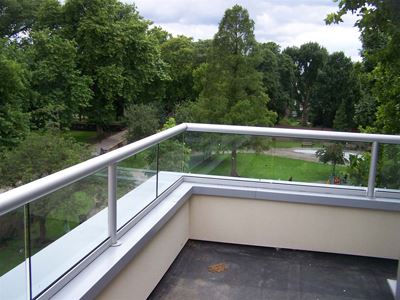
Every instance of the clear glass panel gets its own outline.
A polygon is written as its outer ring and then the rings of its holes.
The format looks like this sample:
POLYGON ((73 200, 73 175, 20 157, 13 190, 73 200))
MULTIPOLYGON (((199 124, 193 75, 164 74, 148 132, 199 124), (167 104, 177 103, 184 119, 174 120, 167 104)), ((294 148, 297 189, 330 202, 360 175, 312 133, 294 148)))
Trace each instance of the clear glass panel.
POLYGON ((376 185, 379 188, 399 190, 400 188, 400 145, 384 144, 379 146, 379 159, 377 172, 376 185))
POLYGON ((118 163, 117 168, 117 228, 119 229, 156 198, 157 150, 157 146, 152 147, 118 163))
POLYGON ((158 187, 157 191, 159 195, 167 189, 181 177, 183 172, 187 172, 190 158, 191 149, 187 146, 184 140, 184 134, 179 135, 162 142, 158 146, 158 172, 158 187))
POLYGON ((35 201, 30 204, 31 250, 32 283, 33 295, 35 297, 103 242, 108 238, 107 217, 107 170, 103 170, 35 201))
POLYGON ((239 135, 210 134, 190 132, 185 135, 186 147, 190 148, 189 172, 197 174, 203 174, 289 181, 352 185, 366 185, 363 180, 356 171, 350 168, 352 162, 363 157, 368 157, 369 145, 364 143, 351 143, 303 139, 273 138, 239 135))
POLYGON ((24 208, 20 208, 0 217, 0 299, 27 299, 28 292, 27 285, 27 269, 25 248, 24 221, 24 208))

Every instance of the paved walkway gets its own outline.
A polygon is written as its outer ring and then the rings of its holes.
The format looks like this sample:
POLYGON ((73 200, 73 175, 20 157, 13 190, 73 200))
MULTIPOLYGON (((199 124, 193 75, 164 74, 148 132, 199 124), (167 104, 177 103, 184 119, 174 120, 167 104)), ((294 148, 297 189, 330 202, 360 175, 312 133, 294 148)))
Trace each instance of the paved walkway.
POLYGON ((120 147, 121 146, 126 144, 126 140, 127 130, 123 130, 108 137, 102 140, 98 143, 96 145, 96 153, 99 154, 105 153, 120 147))

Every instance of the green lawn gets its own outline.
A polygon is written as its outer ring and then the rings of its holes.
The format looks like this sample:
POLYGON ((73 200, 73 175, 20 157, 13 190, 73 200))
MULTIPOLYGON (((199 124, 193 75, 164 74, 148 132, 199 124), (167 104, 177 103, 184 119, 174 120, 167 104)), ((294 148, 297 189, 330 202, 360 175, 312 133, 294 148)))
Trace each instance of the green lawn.
MULTIPOLYGON (((238 173, 242 177, 266 179, 285 180, 292 178, 293 181, 321 183, 326 183, 331 173, 331 165, 328 165, 316 162, 311 162, 302 160, 264 154, 242 153, 238 153, 237 164, 238 173)), ((230 176, 231 163, 229 154, 219 155, 215 156, 211 159, 195 167, 191 171, 192 173, 218 175, 225 176, 230 176)), ((344 171, 345 166, 337 166, 337 172, 344 171)))
POLYGON ((97 135, 96 131, 82 131, 73 130, 65 132, 65 135, 71 137, 77 141, 78 142, 83 143, 92 144, 96 143, 97 139, 97 135))
MULTIPOLYGON (((277 140, 273 140, 270 145, 271 145, 272 148, 303 148, 302 145, 303 142, 312 142, 312 148, 319 148, 323 145, 321 141, 311 140, 301 140, 283 139, 275 139, 277 140)), ((310 148, 308 145, 306 148, 310 148)))

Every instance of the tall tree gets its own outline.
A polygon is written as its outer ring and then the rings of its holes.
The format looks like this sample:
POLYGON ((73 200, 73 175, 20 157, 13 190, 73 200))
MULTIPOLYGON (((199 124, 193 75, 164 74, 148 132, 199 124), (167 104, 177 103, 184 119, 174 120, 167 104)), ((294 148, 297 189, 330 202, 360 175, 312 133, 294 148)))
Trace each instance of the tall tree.
POLYGON ((29 111, 31 112, 31 122, 35 128, 43 128, 49 123, 61 128, 69 127, 75 118, 88 106, 93 95, 90 86, 92 82, 89 76, 82 76, 76 65, 76 45, 74 41, 66 40, 59 35, 46 29, 46 30, 31 33, 31 42, 27 48, 27 57, 32 76, 30 81, 31 93, 31 98, 29 111))
POLYGON ((21 32, 28 31, 33 25, 35 21, 35 17, 38 10, 43 0, 2 0, 0 3, 0 37, 11 37, 16 35, 21 32))
POLYGON ((354 71, 353 64, 350 58, 345 56, 344 52, 336 52, 329 55, 326 63, 318 74, 316 83, 312 93, 310 114, 313 125, 321 126, 343 130, 348 130, 355 127, 353 119, 354 113, 354 106, 359 101, 360 95, 360 85, 354 71))
MULTIPOLYGON (((219 29, 213 40, 211 57, 204 71, 205 78, 202 90, 194 110, 197 120, 208 123, 233 124, 237 125, 268 126, 273 125, 276 119, 276 114, 268 110, 267 105, 269 99, 265 93, 262 84, 262 74, 256 69, 261 60, 254 34, 254 22, 250 18, 247 10, 237 5, 226 11, 219 25, 219 29)), ((232 176, 237 176, 236 163, 238 143, 233 139, 231 142, 232 176)))
POLYGON ((362 51, 363 61, 370 76, 372 84, 372 95, 377 101, 377 110, 375 126, 369 130, 390 133, 400 133, 400 125, 398 121, 400 117, 400 111, 399 107, 400 99, 400 51, 397 50, 400 43, 400 2, 396 0, 389 0, 385 1, 375 0, 344 0, 339 2, 339 8, 337 12, 329 14, 326 19, 327 24, 338 23, 343 22, 342 17, 348 13, 358 13, 359 19, 355 24, 360 30, 363 47, 362 51))
POLYGON ((12 44, 7 44, 0 39, 0 152, 15 146, 24 139, 29 130, 29 115, 24 104, 25 97, 28 95, 29 83, 28 84, 29 74, 26 66, 14 57, 20 51, 12 44))
POLYGON ((272 42, 260 44, 260 52, 261 50, 262 61, 258 68, 258 69, 263 75, 263 84, 270 99, 268 106, 271 110, 277 112, 279 120, 280 119, 287 116, 294 104, 294 95, 293 90, 295 67, 292 59, 287 55, 281 53, 280 46, 272 42))
POLYGON ((78 47, 78 63, 84 75, 90 76, 93 82, 92 89, 94 95, 86 112, 89 119, 96 124, 100 133, 105 125, 123 115, 124 108, 131 103, 139 102, 143 94, 154 82, 167 76, 164 63, 161 61, 159 44, 154 35, 148 34, 148 27, 150 23, 141 17, 132 5, 126 5, 114 0, 70 0, 65 3, 64 11, 66 23, 62 29, 67 37, 76 40, 78 47))
POLYGON ((309 120, 309 115, 311 95, 314 87, 316 83, 318 74, 326 62, 328 55, 327 50, 317 43, 310 42, 297 47, 288 47, 283 52, 293 58, 296 68, 296 80, 294 86, 294 88, 297 93, 297 100, 301 107, 302 117, 302 125, 306 126, 309 120))
POLYGON ((170 74, 171 80, 166 83, 166 94, 164 100, 165 109, 167 113, 171 113, 176 105, 185 101, 194 100, 195 96, 193 88, 193 80, 194 58, 194 44, 191 38, 183 36, 180 36, 171 38, 161 44, 162 59, 168 64, 168 69, 170 74))

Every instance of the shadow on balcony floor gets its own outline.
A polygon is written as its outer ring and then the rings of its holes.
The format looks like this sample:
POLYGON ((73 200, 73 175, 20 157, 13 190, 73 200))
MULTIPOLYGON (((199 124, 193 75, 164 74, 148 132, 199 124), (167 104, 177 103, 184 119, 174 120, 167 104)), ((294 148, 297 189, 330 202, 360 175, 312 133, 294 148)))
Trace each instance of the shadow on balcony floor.
POLYGON ((150 296, 149 299, 261 299, 375 299, 393 299, 386 278, 396 278, 397 261, 336 254, 259 247, 196 241, 189 240, 186 245, 150 296))

